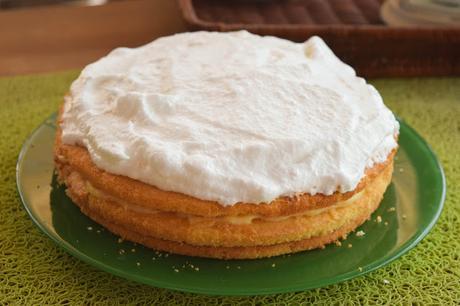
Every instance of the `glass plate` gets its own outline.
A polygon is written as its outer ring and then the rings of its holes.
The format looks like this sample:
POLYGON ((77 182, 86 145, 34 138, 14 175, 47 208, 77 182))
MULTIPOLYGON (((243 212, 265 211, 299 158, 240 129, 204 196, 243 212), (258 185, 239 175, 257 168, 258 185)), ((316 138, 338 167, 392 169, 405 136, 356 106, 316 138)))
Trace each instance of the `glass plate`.
POLYGON ((395 160, 395 169, 393 179, 378 210, 373 214, 371 219, 358 229, 366 233, 361 238, 352 233, 340 246, 333 244, 323 249, 259 260, 219 260, 189 257, 158 252, 120 239, 81 213, 66 195, 64 187, 57 184, 54 169, 52 152, 56 128, 54 114, 34 131, 22 148, 17 165, 17 186, 24 206, 31 218, 40 229, 66 251, 78 258, 100 269, 119 276, 153 286, 183 291, 208 294, 239 295, 269 294, 310 289, 344 281, 367 273, 385 265, 399 257, 415 246, 431 229, 441 213, 445 195, 445 181, 441 165, 427 144, 415 131, 401 120, 400 148, 395 160))

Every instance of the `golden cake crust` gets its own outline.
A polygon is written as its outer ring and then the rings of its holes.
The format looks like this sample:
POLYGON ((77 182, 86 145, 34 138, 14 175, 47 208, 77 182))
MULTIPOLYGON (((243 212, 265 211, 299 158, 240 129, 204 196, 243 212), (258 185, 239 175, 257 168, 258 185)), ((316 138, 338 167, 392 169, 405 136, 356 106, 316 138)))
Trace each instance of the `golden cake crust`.
POLYGON ((268 257, 322 247, 326 244, 337 240, 363 223, 379 205, 385 190, 392 178, 394 150, 390 153, 386 161, 366 170, 365 175, 355 190, 345 193, 337 192, 329 196, 301 194, 291 197, 280 197, 269 203, 258 204, 248 203, 239 203, 232 206, 224 206, 212 201, 201 200, 181 193, 165 191, 144 183, 124 176, 112 174, 100 169, 93 163, 87 150, 83 147, 63 144, 61 140, 61 132, 59 127, 56 136, 54 157, 59 180, 67 185, 66 192, 83 213, 122 237, 156 249, 185 255, 232 259, 268 257), (249 222, 234 222, 242 219, 248 218, 249 222))
MULTIPOLYGON (((67 193, 85 214, 114 233, 128 240, 140 243, 153 249, 185 255, 225 259, 250 259, 275 256, 323 247, 327 244, 346 237, 348 233, 352 231, 367 220, 378 207, 385 189, 391 178, 392 165, 387 167, 386 171, 373 182, 374 186, 363 192, 367 193, 360 197, 360 201, 355 203, 358 207, 352 217, 341 215, 346 221, 338 228, 328 231, 324 231, 321 235, 300 239, 271 244, 263 244, 226 246, 218 245, 215 239, 206 245, 193 244, 182 241, 189 235, 194 235, 194 228, 189 226, 189 231, 184 233, 176 232, 175 240, 163 239, 152 235, 151 228, 135 225, 144 223, 146 219, 135 219, 127 221, 133 217, 128 217, 123 213, 122 218, 114 218, 112 208, 101 206, 99 201, 90 200, 90 196, 85 190, 85 184, 76 172, 71 173, 65 180, 68 185, 67 193)), ((213 229, 213 234, 218 236, 219 229, 213 229)), ((324 222, 314 225, 324 228, 324 222)), ((268 231, 275 233, 273 227, 269 227, 268 231)), ((170 224, 167 217, 164 225, 170 224)), ((240 231, 240 236, 249 234, 240 231)), ((168 228, 174 230, 175 226, 168 228)))
POLYGON ((230 206, 225 206, 213 201, 203 200, 177 192, 162 190, 153 186, 128 177, 109 173, 97 167, 92 161, 88 151, 84 147, 63 144, 61 140, 61 131, 58 127, 55 144, 55 162, 58 169, 67 167, 81 174, 84 179, 89 180, 94 187, 116 198, 123 199, 130 203, 152 209, 208 217, 248 215, 257 215, 267 217, 276 217, 290 215, 302 212, 309 209, 323 208, 348 199, 359 192, 385 169, 392 161, 397 150, 392 151, 385 162, 376 164, 365 171, 365 175, 353 191, 343 193, 337 192, 331 195, 316 194, 312 195, 304 193, 288 197, 279 197, 268 203, 240 203, 230 206))
MULTIPOLYGON (((144 210, 138 211, 132 208, 130 203, 123 203, 118 199, 107 198, 89 190, 88 185, 79 173, 74 171, 68 171, 69 175, 64 180, 68 188, 67 192, 76 203, 90 215, 95 215, 99 218, 131 230, 142 235, 199 246, 228 247, 237 247, 269 245, 308 239, 312 237, 328 235, 348 223, 358 219, 363 213, 370 215, 381 200, 383 193, 391 179, 392 169, 392 163, 364 189, 354 197, 348 199, 346 205, 340 206, 340 202, 319 214, 302 214, 274 220, 263 218, 256 218, 246 223, 233 223, 224 217, 201 217, 169 212, 144 210)), ((312 209, 305 212, 313 212, 312 209)))
POLYGON ((223 259, 252 259, 277 256, 287 254, 324 247, 326 245, 342 238, 346 238, 347 234, 369 219, 371 212, 377 208, 379 203, 375 202, 373 208, 368 211, 362 212, 358 218, 344 225, 340 228, 326 235, 313 237, 300 240, 270 245, 239 247, 225 247, 199 246, 142 235, 135 231, 127 229, 108 220, 99 215, 95 212, 86 208, 85 206, 81 206, 82 211, 92 219, 105 227, 111 231, 127 240, 139 243, 154 249, 184 255, 223 259))

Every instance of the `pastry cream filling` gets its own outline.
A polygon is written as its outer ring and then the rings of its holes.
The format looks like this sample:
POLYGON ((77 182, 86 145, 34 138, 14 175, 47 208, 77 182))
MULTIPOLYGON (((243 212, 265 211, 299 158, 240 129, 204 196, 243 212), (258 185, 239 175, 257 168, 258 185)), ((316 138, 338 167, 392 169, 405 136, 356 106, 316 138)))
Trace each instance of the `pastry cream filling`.
MULTIPOLYGON (((256 214, 232 216, 206 217, 191 215, 183 213, 172 213, 180 217, 188 219, 190 223, 194 223, 204 221, 218 221, 238 225, 251 224, 255 220, 259 220, 265 222, 280 222, 291 218, 304 217, 309 217, 314 216, 334 210, 339 208, 343 208, 351 205, 363 196, 364 190, 362 190, 346 200, 337 202, 333 205, 327 207, 308 210, 304 212, 282 216, 276 217, 266 217, 256 214)), ((92 186, 90 182, 86 181, 86 186, 89 194, 97 198, 112 201, 122 206, 126 210, 130 210, 137 213, 146 214, 153 214, 162 213, 165 211, 162 211, 129 203, 112 196, 92 186)))

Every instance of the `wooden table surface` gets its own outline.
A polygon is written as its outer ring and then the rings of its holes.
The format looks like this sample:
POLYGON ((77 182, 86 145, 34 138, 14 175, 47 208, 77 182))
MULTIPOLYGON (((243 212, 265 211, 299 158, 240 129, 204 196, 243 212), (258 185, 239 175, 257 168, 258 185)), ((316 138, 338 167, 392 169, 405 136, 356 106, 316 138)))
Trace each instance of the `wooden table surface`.
POLYGON ((168 35, 186 30, 176 0, 124 0, 114 2, 101 6, 51 6, 0 11, 0 76, 51 72, 75 68, 81 68, 106 54, 114 48, 120 46, 135 47, 151 41, 157 37, 168 35))

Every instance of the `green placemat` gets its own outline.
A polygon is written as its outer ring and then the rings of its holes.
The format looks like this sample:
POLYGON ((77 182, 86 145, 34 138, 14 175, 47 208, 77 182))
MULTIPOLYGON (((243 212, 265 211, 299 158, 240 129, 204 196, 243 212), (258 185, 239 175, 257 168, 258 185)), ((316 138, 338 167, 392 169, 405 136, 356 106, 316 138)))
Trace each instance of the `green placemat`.
POLYGON ((78 304, 103 303, 112 305, 117 304, 203 304, 294 304, 315 302, 321 304, 407 304, 411 303, 432 304, 460 304, 460 78, 373 80, 389 107, 418 131, 431 145, 443 164, 447 179, 447 195, 445 208, 438 223, 430 234, 413 250, 388 266, 365 276, 339 284, 304 292, 252 297, 223 297, 195 295, 154 288, 128 281, 97 270, 65 253, 35 227, 22 207, 15 187, 15 166, 22 143, 35 127, 57 109, 72 80, 78 75, 77 70, 58 74, 9 78, 0 79, 0 185, 0 304, 29 304, 38 305, 62 303, 78 304))

